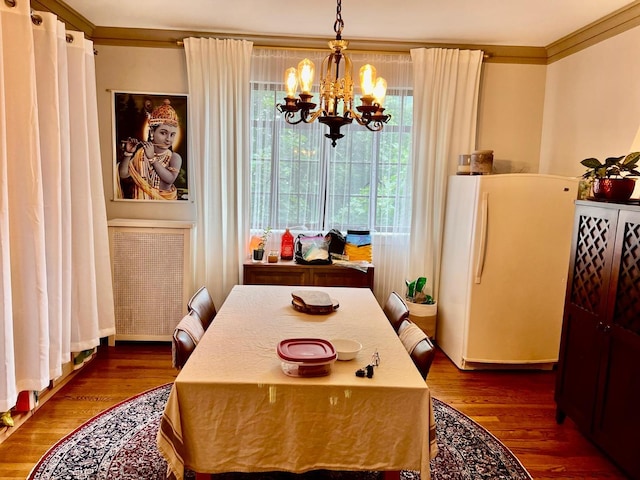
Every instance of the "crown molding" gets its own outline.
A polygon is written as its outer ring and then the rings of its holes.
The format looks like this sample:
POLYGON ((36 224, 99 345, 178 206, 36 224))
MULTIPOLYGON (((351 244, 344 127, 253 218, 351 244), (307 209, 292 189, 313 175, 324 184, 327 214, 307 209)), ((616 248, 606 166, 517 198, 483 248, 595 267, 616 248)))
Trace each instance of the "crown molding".
MULTIPOLYGON (((552 63, 640 25, 640 0, 636 0, 631 4, 544 47, 465 44, 455 44, 383 41, 372 39, 362 39, 350 40, 350 50, 355 52, 408 53, 414 48, 443 48, 480 49, 485 53, 485 61, 489 63, 546 64, 552 63)), ((206 37, 242 39, 252 42, 255 47, 310 49, 326 49, 328 38, 315 37, 275 36, 238 33, 148 29, 109 27, 96 26, 60 0, 31 0, 32 9, 49 11, 55 14, 71 28, 82 31, 96 45, 172 48, 181 48, 184 37, 206 37)))
POLYGON ((552 63, 582 50, 640 25, 640 0, 637 0, 632 3, 591 24, 584 27, 554 42, 546 47, 547 53, 547 64, 552 63))

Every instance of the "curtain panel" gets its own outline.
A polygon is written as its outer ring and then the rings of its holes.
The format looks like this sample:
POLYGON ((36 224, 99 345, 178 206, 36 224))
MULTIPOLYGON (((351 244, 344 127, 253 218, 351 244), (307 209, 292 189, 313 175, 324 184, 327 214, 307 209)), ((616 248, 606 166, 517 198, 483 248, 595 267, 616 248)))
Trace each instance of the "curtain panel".
POLYGON ((441 260, 447 180, 448 176, 455 173, 458 155, 469 153, 475 149, 475 145, 480 76, 483 55, 483 51, 432 48, 428 49, 411 49, 414 71, 413 170, 413 188, 409 270, 411 278, 426 276, 434 297, 437 301, 440 264, 441 260))
POLYGON ((190 126, 189 147, 195 172, 196 224, 194 235, 194 285, 206 285, 216 305, 221 305, 233 286, 241 282, 241 268, 245 254, 244 245, 249 236, 248 208, 249 202, 249 146, 250 142, 249 119, 249 78, 252 43, 247 41, 225 40, 210 38, 187 38, 184 43, 186 56, 190 101, 189 118, 190 126))
POLYGON ((71 353, 96 348, 101 337, 115 334, 115 326, 106 216, 99 149, 93 45, 78 32, 67 32, 54 15, 43 12, 31 12, 28 0, 0 3, 0 244, 0 295, 3 305, 0 317, 0 411, 7 411, 15 405, 18 393, 23 390, 41 391, 62 372, 62 365, 71 362, 71 353))

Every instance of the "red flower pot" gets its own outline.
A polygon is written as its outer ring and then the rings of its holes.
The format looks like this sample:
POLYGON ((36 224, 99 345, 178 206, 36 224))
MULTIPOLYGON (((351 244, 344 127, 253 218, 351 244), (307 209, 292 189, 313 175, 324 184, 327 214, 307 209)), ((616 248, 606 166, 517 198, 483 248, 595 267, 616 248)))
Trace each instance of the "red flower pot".
POLYGON ((623 202, 629 200, 633 192, 635 185, 635 179, 629 178, 595 178, 593 186, 593 193, 595 198, 613 201, 623 202))

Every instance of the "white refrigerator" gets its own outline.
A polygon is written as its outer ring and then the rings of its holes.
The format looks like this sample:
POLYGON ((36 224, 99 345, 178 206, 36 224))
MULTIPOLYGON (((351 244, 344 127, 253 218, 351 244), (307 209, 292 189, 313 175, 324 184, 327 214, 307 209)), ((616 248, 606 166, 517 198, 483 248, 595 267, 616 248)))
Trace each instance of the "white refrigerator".
POLYGON ((436 337, 438 345, 460 369, 505 368, 551 368, 558 357, 573 224, 574 202, 577 197, 578 179, 557 176, 533 174, 498 174, 471 176, 453 176, 449 178, 446 204, 443 249, 438 297, 438 312, 436 337))

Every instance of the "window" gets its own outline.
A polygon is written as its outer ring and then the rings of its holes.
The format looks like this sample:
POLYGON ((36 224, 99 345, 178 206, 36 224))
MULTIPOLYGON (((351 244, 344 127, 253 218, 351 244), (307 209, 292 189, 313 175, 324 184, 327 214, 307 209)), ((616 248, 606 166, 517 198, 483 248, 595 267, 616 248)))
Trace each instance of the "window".
MULTIPOLYGON (((294 65, 306 55, 318 65, 327 53, 318 51, 312 59, 310 53, 274 51, 263 49, 254 53, 252 80, 251 129, 252 154, 251 163, 251 229, 259 229, 269 225, 276 229, 290 228, 297 230, 326 231, 332 228, 345 229, 364 229, 376 232, 408 232, 410 224, 411 186, 410 168, 412 101, 410 86, 406 79, 410 77, 410 60, 402 56, 383 55, 365 59, 378 67, 378 74, 387 78, 389 86, 386 102, 387 112, 393 116, 380 132, 372 132, 354 122, 341 130, 345 137, 338 140, 335 149, 324 135, 328 128, 321 123, 288 125, 275 107, 285 96, 281 86, 284 68, 294 65), (393 78, 382 72, 386 66, 393 78), (397 73, 404 69, 403 76, 397 73)), ((359 61, 353 54, 354 73, 364 61, 359 61)))

